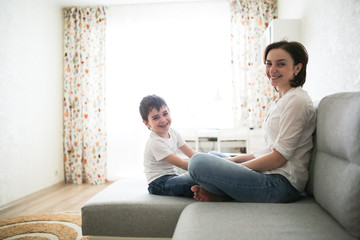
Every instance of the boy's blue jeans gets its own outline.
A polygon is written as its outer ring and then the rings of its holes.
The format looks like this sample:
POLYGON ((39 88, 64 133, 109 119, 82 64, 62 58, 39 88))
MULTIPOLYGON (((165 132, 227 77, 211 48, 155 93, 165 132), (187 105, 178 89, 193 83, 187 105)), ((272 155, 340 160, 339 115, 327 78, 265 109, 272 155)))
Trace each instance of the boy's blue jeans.
POLYGON ((296 201, 299 198, 300 194, 290 183, 285 177, 279 174, 265 174, 254 171, 241 165, 225 159, 227 156, 220 153, 210 152, 210 154, 200 153, 195 154, 190 160, 189 167, 189 171, 190 175, 197 183, 208 191, 219 196, 229 196, 237 201, 246 202, 259 202, 280 203, 284 203, 296 201))
POLYGON ((197 183, 193 181, 193 180, 187 172, 186 174, 178 175, 167 175, 160 177, 153 181, 149 184, 148 189, 149 193, 157 195, 180 196, 189 197, 193 197, 193 193, 191 190, 192 186, 197 184, 197 183))

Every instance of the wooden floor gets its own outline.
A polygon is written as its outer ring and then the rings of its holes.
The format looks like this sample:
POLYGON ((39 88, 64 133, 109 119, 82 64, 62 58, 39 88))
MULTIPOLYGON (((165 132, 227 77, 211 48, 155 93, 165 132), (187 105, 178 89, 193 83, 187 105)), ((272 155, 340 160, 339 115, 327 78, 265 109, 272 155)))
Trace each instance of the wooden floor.
POLYGON ((10 206, 0 211, 0 219, 36 214, 47 213, 57 213, 61 212, 70 213, 74 213, 81 214, 81 208, 85 202, 97 193, 109 186, 112 182, 99 185, 81 184, 70 184, 60 183, 25 197, 15 202, 10 206))

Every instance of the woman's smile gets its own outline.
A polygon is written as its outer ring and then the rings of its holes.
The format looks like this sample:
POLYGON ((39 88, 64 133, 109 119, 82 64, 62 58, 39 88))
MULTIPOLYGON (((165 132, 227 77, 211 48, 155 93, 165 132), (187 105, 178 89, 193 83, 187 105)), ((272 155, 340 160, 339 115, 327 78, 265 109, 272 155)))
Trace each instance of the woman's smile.
POLYGON ((266 74, 270 81, 272 86, 276 88, 279 93, 280 97, 287 91, 292 87, 290 82, 294 77, 297 72, 301 69, 298 65, 294 66, 294 61, 289 53, 282 49, 274 49, 268 52, 267 58, 265 62, 266 66, 266 74))
POLYGON ((279 80, 282 76, 283 75, 279 75, 277 76, 270 76, 270 79, 273 81, 279 80))

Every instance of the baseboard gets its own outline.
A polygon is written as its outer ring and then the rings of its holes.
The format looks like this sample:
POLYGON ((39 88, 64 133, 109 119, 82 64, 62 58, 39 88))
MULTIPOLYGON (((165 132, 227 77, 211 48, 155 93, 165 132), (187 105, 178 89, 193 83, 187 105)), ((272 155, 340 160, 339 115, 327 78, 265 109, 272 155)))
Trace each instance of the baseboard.
POLYGON ((127 237, 109 237, 95 236, 91 236, 90 235, 89 240, 171 240, 171 238, 135 238, 129 237, 131 238, 127 237))

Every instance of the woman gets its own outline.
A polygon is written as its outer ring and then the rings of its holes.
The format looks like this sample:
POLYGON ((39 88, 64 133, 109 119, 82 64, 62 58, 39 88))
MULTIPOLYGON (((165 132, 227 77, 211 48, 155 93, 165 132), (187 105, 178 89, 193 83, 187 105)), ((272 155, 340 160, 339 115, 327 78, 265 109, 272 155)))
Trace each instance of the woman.
POLYGON ((192 178, 199 184, 192 187, 195 199, 201 201, 220 201, 233 200, 247 202, 274 202, 283 203, 296 201, 305 187, 308 177, 308 168, 312 146, 312 135, 315 129, 316 113, 310 98, 302 88, 306 78, 306 68, 308 60, 308 54, 303 45, 297 42, 282 41, 268 45, 264 53, 264 62, 266 66, 266 74, 269 80, 278 93, 278 98, 273 102, 265 119, 262 127, 264 148, 251 154, 246 154, 231 158, 221 155, 199 153, 192 157, 189 164, 189 172, 192 178))

